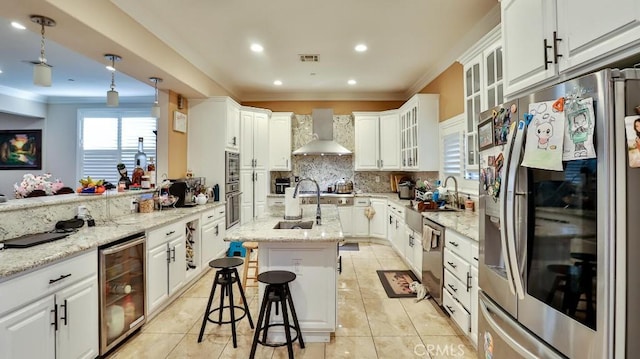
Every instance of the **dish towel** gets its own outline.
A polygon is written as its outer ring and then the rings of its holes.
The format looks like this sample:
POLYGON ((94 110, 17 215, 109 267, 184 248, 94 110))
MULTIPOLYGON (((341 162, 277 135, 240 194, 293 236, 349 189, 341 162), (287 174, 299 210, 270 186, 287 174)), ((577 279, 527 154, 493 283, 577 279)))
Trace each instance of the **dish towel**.
POLYGON ((364 215, 370 220, 373 218, 376 212, 374 208, 371 206, 367 207, 366 207, 364 211, 364 215))
POLYGON ((438 241, 440 237, 441 232, 432 228, 428 226, 423 226, 422 239, 422 245, 424 250, 429 252, 433 248, 438 248, 438 241))

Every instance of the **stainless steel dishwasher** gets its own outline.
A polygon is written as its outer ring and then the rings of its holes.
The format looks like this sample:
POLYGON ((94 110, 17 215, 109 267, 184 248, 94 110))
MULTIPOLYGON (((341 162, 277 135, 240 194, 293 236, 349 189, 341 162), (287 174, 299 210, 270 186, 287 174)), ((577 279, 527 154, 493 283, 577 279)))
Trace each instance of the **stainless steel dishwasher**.
POLYGON ((426 218, 423 218, 423 233, 427 231, 427 227, 433 230, 434 236, 432 243, 433 245, 428 252, 423 245, 422 274, 422 280, 423 284, 437 303, 442 307, 443 271, 443 252, 445 236, 445 228, 442 226, 426 218))

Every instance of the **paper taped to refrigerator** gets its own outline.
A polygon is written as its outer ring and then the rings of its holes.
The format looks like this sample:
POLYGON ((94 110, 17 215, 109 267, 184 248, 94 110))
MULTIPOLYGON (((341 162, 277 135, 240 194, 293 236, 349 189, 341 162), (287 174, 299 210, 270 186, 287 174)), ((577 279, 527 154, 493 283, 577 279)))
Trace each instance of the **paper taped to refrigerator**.
POLYGON ((552 107, 556 100, 529 104, 529 112, 533 117, 527 128, 525 151, 522 166, 533 168, 561 171, 563 170, 562 164, 565 121, 564 112, 560 112, 552 107))
POLYGON ((629 167, 640 167, 640 116, 626 116, 625 119, 625 131, 627 140, 627 144, 629 163, 629 167))
POLYGON ((588 98, 578 100, 574 103, 568 104, 565 108, 566 127, 564 141, 563 160, 567 161, 583 159, 596 158, 596 154, 593 141, 593 137, 595 124, 595 118, 592 98, 588 98))

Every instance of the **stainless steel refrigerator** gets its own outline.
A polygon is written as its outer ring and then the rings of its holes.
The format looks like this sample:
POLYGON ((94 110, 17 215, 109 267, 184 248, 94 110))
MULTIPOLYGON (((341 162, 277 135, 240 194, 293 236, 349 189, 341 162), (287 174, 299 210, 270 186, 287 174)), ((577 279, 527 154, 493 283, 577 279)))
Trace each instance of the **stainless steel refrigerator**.
POLYGON ((515 100, 481 114, 478 129, 480 152, 480 237, 478 358, 623 358, 640 352, 640 341, 628 335, 640 332, 637 304, 640 293, 637 276, 640 271, 640 216, 640 168, 631 167, 640 164, 640 120, 637 135, 632 121, 640 104, 640 71, 606 69, 546 89, 515 100), (564 131, 571 141, 565 142, 563 150, 568 154, 554 170, 522 166, 526 151, 533 146, 544 151, 552 146, 544 136, 551 130, 532 118, 540 104, 548 101, 552 107, 563 108, 564 131), (591 137, 596 158, 588 158, 584 143, 585 134, 591 137), (578 114, 592 101, 592 114, 578 114), (579 126, 578 121, 588 128, 590 120, 591 132, 579 126), (634 142, 638 135, 638 149, 634 142))

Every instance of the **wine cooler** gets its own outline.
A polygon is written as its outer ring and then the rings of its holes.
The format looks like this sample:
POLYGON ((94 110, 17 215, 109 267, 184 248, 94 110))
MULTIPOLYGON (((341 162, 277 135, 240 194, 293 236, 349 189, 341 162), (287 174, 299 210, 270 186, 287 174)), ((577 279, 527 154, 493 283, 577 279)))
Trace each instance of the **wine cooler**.
POLYGON ((145 323, 145 237, 143 232, 126 238, 113 244, 100 248, 99 253, 100 307, 100 355, 104 355, 129 336, 133 332, 145 323))

